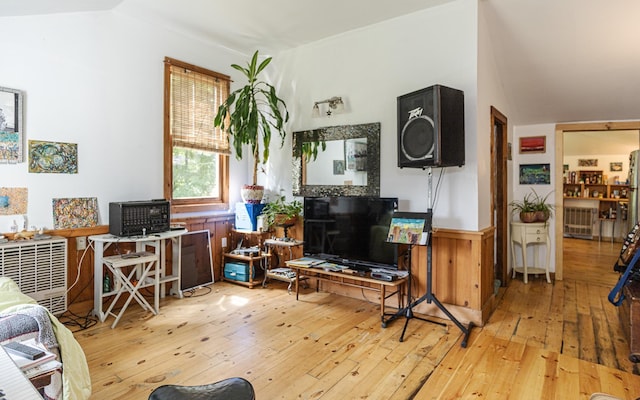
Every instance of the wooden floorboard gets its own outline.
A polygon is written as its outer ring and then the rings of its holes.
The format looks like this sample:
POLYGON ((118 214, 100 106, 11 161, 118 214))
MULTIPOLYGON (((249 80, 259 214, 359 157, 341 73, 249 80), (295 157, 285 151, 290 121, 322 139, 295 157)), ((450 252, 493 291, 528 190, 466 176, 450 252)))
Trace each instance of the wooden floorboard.
MULTIPOLYGON (((155 387, 165 384, 195 385, 209 383, 233 376, 241 376, 253 383, 258 399, 446 399, 470 398, 507 399, 588 399, 592 392, 607 392, 624 399, 640 398, 640 380, 636 366, 628 360, 628 347, 614 306, 605 298, 619 276, 612 269, 620 244, 565 238, 565 280, 547 283, 543 277, 532 277, 527 285, 517 278, 500 290, 498 307, 485 326, 473 328, 467 348, 460 347, 462 333, 450 322, 446 327, 416 319, 409 319, 404 342, 398 340, 406 320, 401 318, 382 328, 377 304, 305 288, 299 302, 288 294, 284 283, 274 282, 263 288, 250 289, 224 282, 194 292, 194 296, 181 299, 167 298, 162 300, 160 314, 154 317, 133 304, 115 329, 110 329, 111 319, 75 333, 86 354, 91 370, 94 399, 146 399, 155 387)), ((90 305, 84 304, 71 307, 86 310, 90 305)))

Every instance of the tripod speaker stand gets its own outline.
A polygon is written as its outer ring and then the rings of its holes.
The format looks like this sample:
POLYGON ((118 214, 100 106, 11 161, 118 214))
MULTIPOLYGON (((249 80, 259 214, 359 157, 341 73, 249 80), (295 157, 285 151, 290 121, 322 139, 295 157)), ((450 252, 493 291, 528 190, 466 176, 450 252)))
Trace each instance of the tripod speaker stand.
POLYGON ((427 240, 427 285, 425 295, 416 300, 411 303, 411 288, 412 284, 411 259, 412 246, 409 244, 409 255, 408 282, 407 297, 408 305, 391 316, 385 321, 383 316, 382 327, 385 328, 389 322, 401 317, 405 317, 405 324, 401 335, 399 341, 403 342, 405 333, 410 319, 416 319, 445 326, 448 324, 415 316, 413 312, 413 308, 425 301, 429 304, 434 303, 462 332, 464 336, 460 346, 466 348, 471 330, 473 326, 472 322, 466 327, 454 317, 437 298, 433 292, 432 287, 432 247, 431 243, 432 237, 432 216, 433 212, 431 206, 431 169, 429 169, 429 208, 427 212, 425 224, 426 224, 427 240))

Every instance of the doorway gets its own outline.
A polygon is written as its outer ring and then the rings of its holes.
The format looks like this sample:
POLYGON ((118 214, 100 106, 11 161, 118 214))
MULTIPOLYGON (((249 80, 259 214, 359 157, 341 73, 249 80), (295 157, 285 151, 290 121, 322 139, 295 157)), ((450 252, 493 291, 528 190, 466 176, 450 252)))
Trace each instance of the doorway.
MULTIPOLYGON (((555 211, 555 239, 556 247, 560 246, 564 246, 564 212, 563 205, 564 201, 563 170, 565 152, 564 145, 564 135, 577 132, 596 131, 605 134, 609 131, 624 130, 640 130, 640 121, 632 121, 628 122, 585 123, 565 124, 560 124, 556 125, 555 140, 555 161, 556 165, 555 172, 555 202, 556 206, 555 211)), ((563 280, 563 255, 564 251, 556 251, 555 258, 555 278, 558 280, 563 280)))
POLYGON ((491 123, 491 196, 492 223, 495 228, 494 245, 494 279, 499 280, 502 286, 506 286, 509 280, 508 267, 508 198, 507 189, 508 185, 507 164, 508 154, 507 121, 506 116, 492 106, 490 119, 491 123))

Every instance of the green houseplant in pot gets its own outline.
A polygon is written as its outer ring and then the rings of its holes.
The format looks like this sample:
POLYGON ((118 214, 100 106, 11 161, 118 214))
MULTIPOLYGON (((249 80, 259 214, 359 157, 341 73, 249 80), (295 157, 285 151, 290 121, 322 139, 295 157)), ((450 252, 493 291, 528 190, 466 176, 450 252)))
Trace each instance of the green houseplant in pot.
POLYGON ((286 201, 285 196, 280 196, 274 201, 266 204, 261 214, 263 218, 265 227, 278 226, 286 227, 294 225, 301 214, 303 209, 303 205, 300 201, 296 200, 289 202, 286 201))
POLYGON ((232 92, 219 108, 214 120, 214 125, 226 131, 232 141, 234 154, 238 160, 243 158, 243 146, 247 144, 254 158, 252 185, 244 185, 243 192, 243 200, 248 203, 261 203, 264 188, 257 185, 257 179, 258 165, 267 161, 269 157, 269 147, 274 130, 280 136, 282 148, 286 135, 284 124, 288 121, 289 116, 286 104, 276 93, 275 87, 265 81, 259 79, 260 73, 268 66, 272 59, 270 56, 258 64, 258 51, 256 51, 245 68, 233 63, 231 67, 243 73, 247 79, 246 85, 232 92), (258 193, 251 194, 252 189, 256 189, 258 193))
POLYGON ((537 222, 546 222, 553 212, 553 206, 547 203, 546 201, 550 193, 543 197, 539 196, 532 188, 532 192, 525 195, 522 200, 514 200, 509 204, 512 208, 512 214, 518 214, 521 221, 526 223, 537 222))
POLYGON ((536 212, 534 203, 532 197, 532 193, 529 193, 524 196, 523 200, 514 200, 509 204, 512 208, 512 214, 518 214, 521 221, 526 223, 535 222, 536 218, 536 212))
MULTIPOLYGON (((227 99, 221 104, 214 119, 214 126, 219 127, 227 132, 233 145, 233 151, 237 159, 243 159, 243 146, 248 145, 254 160, 253 167, 252 183, 242 188, 243 200, 247 203, 260 203, 265 189, 257 184, 258 166, 267 162, 269 158, 269 147, 273 133, 277 133, 281 139, 280 148, 284 145, 286 135, 285 124, 290 119, 286 104, 277 94, 274 86, 259 78, 260 73, 271 63, 273 57, 268 57, 258 64, 258 51, 256 51, 245 68, 233 63, 231 67, 243 73, 247 80, 246 85, 231 93, 227 99)), ((307 155, 315 159, 319 146, 323 151, 327 145, 319 138, 312 142, 302 151, 307 155)))
POLYGON ((545 222, 551 217, 553 213, 554 207, 553 205, 547 203, 547 199, 551 192, 547 194, 547 195, 543 197, 539 196, 536 191, 532 189, 534 194, 533 201, 534 207, 536 214, 536 222, 545 222))

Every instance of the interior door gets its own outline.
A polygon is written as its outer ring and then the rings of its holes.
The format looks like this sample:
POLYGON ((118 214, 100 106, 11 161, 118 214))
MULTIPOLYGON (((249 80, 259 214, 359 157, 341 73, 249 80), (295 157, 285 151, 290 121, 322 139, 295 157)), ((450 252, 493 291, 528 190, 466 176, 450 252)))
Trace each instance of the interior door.
POLYGON ((507 163, 508 156, 507 119, 502 113, 493 107, 491 107, 491 127, 492 131, 491 140, 491 158, 492 162, 491 171, 491 192, 493 219, 493 225, 495 229, 494 250, 495 257, 494 262, 494 277, 501 282, 501 286, 506 286, 509 279, 508 268, 508 203, 507 186, 508 182, 507 163))

